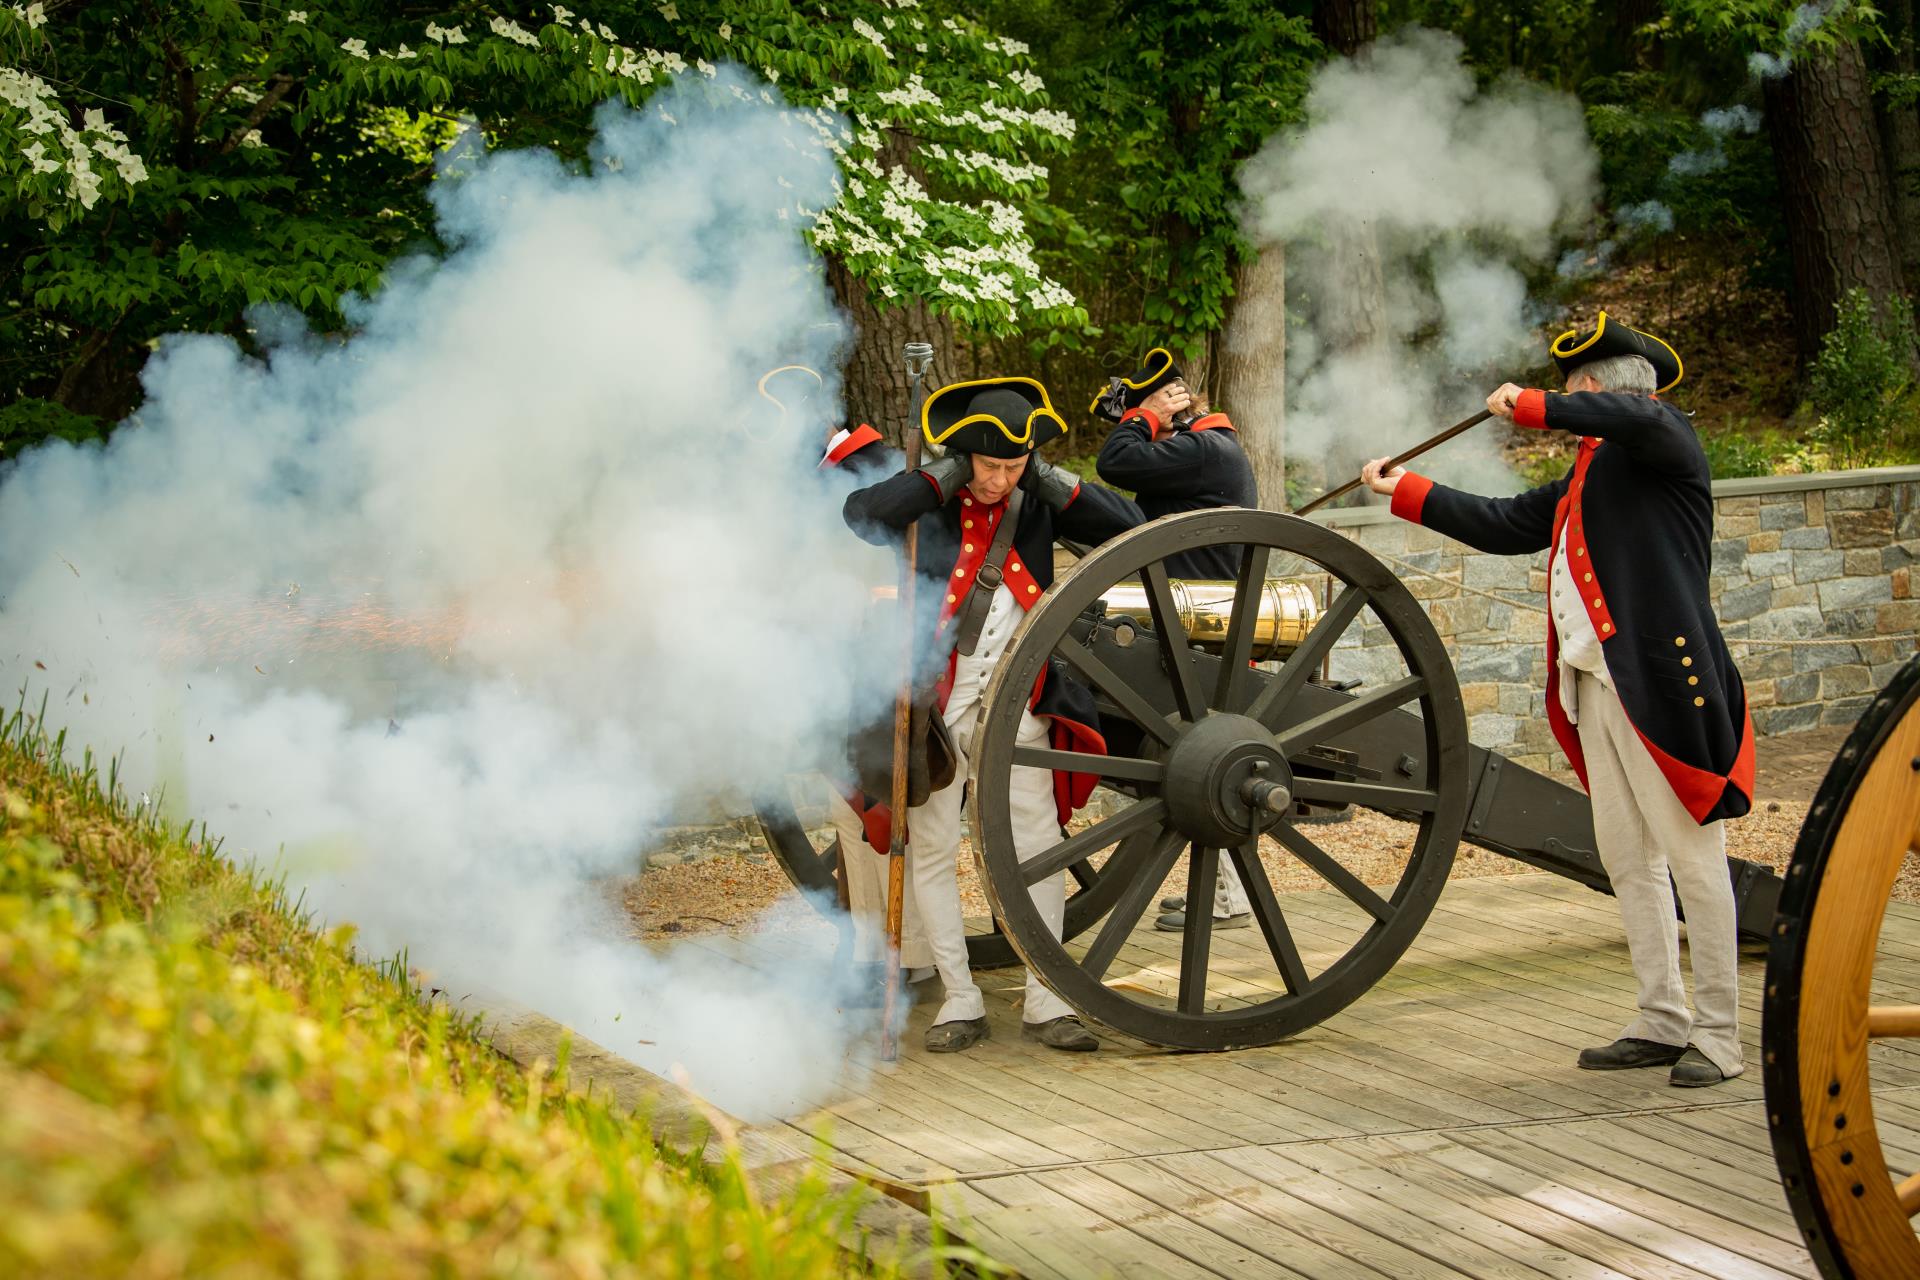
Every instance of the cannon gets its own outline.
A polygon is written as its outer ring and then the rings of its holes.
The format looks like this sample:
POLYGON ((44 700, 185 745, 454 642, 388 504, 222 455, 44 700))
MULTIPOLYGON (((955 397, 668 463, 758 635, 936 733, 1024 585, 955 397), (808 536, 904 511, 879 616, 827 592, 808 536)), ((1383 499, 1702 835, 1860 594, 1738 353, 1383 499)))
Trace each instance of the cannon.
MULTIPOLYGON (((992 908, 993 926, 969 938, 970 961, 981 969, 1022 961, 1081 1013, 1150 1043, 1186 1049, 1219 1050, 1267 1044, 1320 1023, 1368 991, 1413 941, 1441 892, 1461 840, 1607 892, 1585 794, 1470 743, 1458 683, 1446 647, 1417 600, 1385 565, 1346 537, 1300 518, 1242 508, 1174 515, 1130 531, 1079 560, 1029 613, 982 700, 970 797, 978 863, 992 908), (1215 964, 1212 920, 1201 910, 1155 954, 1140 955, 1135 931, 1176 867, 1185 864, 1190 900, 1209 902, 1224 865, 1237 869, 1249 895, 1265 971, 1249 978, 1243 949, 1233 972, 1215 964), (1097 774, 1109 795, 1104 814, 1024 864, 1014 854, 1008 806, 1008 776, 1019 765, 1097 774), (1022 747, 1015 740, 1027 693, 1050 665, 1095 690, 1107 756, 1022 747), (1410 841, 1393 885, 1369 885, 1315 840, 1301 806, 1367 809, 1411 825, 1410 841), (1308 916, 1282 906, 1258 854, 1261 838, 1270 836, 1332 891, 1308 916), (1384 629, 1395 663, 1363 684, 1322 679, 1322 664, 1353 629, 1384 629), (1166 572, 1167 557, 1203 547, 1239 548, 1241 575, 1232 583, 1181 583, 1166 572), (1046 931, 1025 888, 1064 869, 1072 876, 1062 939, 1046 931), (1131 941, 1137 954, 1119 971, 1114 965, 1131 941)), ((759 812, 771 849, 796 885, 830 890, 837 847, 813 844, 791 804, 768 803, 759 812)), ((1781 881, 1758 864, 1729 859, 1743 936, 1766 938, 1781 881)))

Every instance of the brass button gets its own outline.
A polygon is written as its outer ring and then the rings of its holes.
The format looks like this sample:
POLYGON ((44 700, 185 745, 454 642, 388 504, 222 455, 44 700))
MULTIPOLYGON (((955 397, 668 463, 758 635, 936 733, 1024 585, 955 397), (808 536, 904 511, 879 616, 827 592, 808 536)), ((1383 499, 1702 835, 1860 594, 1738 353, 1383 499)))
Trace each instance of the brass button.
POLYGON ((1037 586, 1033 584, 1028 584, 1027 590, 1029 594, 1036 594, 1038 590, 1037 586))
POLYGON ((1013 560, 1008 563, 1011 571, 1020 571, 1021 567, 1017 560, 1013 560))
POLYGON ((1601 628, 1602 634, 1610 633, 1612 629, 1611 623, 1603 623, 1601 628))
POLYGON ((1597 596, 1593 599, 1592 604, 1595 609, 1601 608, 1603 604, 1602 598, 1597 596))
POLYGON ((963 578, 965 575, 965 568, 956 568, 953 576, 957 578, 963 578))
POLYGON ((1696 707, 1702 707, 1705 703, 1704 697, 1695 697, 1693 701, 1696 707))
POLYGON ((1692 664, 1692 660, 1690 656, 1686 656, 1681 659, 1683 667, 1690 667, 1692 664))
POLYGON ((1575 555, 1579 557, 1585 557, 1585 547, 1581 547, 1575 549, 1575 555))
POLYGON ((1690 675, 1687 679, 1687 683, 1691 686, 1696 686, 1699 682, 1699 677, 1696 675, 1690 675))
POLYGON ((957 596, 953 594, 949 594, 947 598, 947 603, 952 604, 957 602, 957 596))
POLYGON ((973 522, 970 518, 963 520, 963 527, 968 528, 973 527, 973 522))
POLYGON ((1583 574, 1583 582, 1592 582, 1592 576, 1590 572, 1583 574))
POLYGON ((973 505, 971 497, 967 497, 963 499, 963 505, 969 507, 973 505))
POLYGON ((1675 637, 1674 644, 1677 647, 1685 647, 1686 641, 1684 636, 1675 637))
POLYGON ((973 544, 965 544, 964 550, 968 553, 974 552, 975 548, 973 544))

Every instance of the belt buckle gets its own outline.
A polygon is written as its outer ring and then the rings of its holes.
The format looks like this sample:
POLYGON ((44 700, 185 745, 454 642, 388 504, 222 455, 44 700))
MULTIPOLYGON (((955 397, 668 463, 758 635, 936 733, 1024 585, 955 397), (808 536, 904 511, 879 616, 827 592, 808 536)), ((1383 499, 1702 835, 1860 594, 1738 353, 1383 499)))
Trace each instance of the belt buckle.
POLYGON ((982 566, 977 575, 977 581, 984 583, 989 591, 997 590, 1003 583, 1004 579, 1002 572, 998 566, 989 564, 982 566))

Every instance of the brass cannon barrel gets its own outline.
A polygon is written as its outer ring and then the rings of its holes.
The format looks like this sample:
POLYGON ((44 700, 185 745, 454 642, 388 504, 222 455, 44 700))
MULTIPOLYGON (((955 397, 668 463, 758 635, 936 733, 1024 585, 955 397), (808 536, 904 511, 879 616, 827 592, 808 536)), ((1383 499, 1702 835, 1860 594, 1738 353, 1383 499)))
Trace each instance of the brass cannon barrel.
MULTIPOLYGON (((1253 658, 1261 660, 1287 653, 1302 643, 1321 613, 1313 591, 1307 584, 1290 579, 1268 578, 1260 589, 1258 618, 1253 635, 1253 658)), ((1232 581, 1171 579, 1169 585, 1181 625, 1192 644, 1212 649, 1224 644, 1232 615, 1236 584, 1232 581)), ((1145 586, 1135 583, 1122 583, 1111 588, 1100 597, 1109 616, 1128 616, 1150 629, 1153 623, 1145 586)))

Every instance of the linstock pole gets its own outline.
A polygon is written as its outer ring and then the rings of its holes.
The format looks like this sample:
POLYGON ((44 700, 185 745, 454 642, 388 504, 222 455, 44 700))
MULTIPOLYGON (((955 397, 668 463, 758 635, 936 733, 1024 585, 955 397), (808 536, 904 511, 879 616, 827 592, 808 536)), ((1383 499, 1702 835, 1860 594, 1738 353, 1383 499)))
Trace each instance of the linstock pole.
MULTIPOLYGON (((1491 417, 1491 410, 1482 411, 1390 459, 1381 470, 1388 471, 1447 441, 1491 417)), ((1328 491, 1291 513, 1295 515, 1303 515, 1358 488, 1362 482, 1358 476, 1340 486, 1328 491)))
MULTIPOLYGON (((881 1060, 893 1063, 898 1057, 897 1013, 901 987, 900 955, 902 940, 911 715, 913 706, 917 548, 917 523, 908 526, 904 535, 899 598, 903 637, 901 681, 895 704, 890 809, 890 842, 887 879, 885 979, 881 1041, 881 1060)), ((912 471, 919 465, 921 450, 921 419, 924 396, 923 380, 932 365, 933 349, 930 343, 905 343, 904 358, 910 381, 910 412, 904 436, 905 468, 912 471)))

